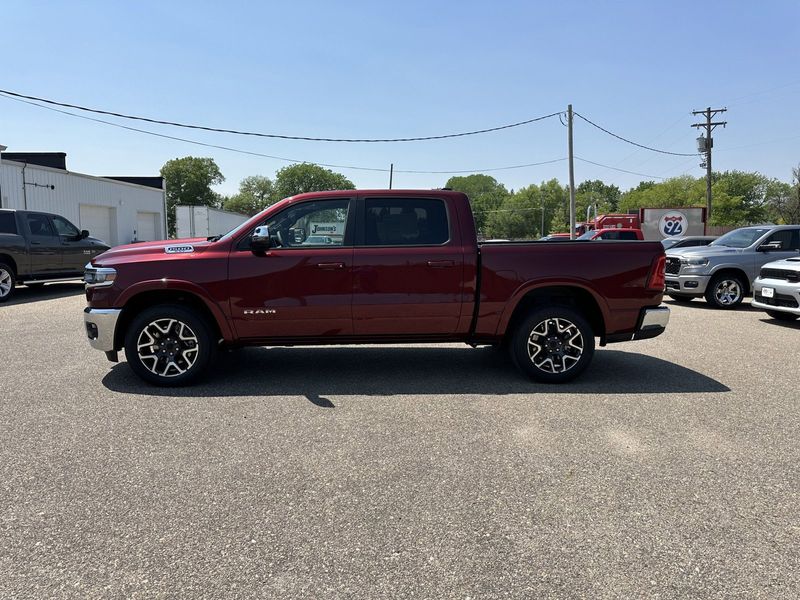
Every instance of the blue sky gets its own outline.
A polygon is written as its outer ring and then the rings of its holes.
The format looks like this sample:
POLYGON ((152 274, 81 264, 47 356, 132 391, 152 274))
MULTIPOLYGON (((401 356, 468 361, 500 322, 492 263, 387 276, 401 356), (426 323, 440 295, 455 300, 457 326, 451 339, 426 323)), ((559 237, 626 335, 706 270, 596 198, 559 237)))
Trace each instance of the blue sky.
MULTIPOLYGON (((800 3, 796 2, 500 2, 241 2, 20 2, 4 4, 0 88, 115 111, 212 126, 295 135, 357 137, 398 137, 450 133, 514 122, 566 109, 567 104, 606 128, 641 143, 676 152, 692 152, 696 146, 691 109, 727 106, 728 128, 715 131, 714 169, 756 170, 787 182, 800 160, 800 119, 796 111, 800 94, 800 3)), ((92 174, 154 175, 167 159, 189 155, 214 157, 228 180, 217 191, 233 194, 241 178, 255 174, 271 176, 288 163, 142 135, 0 98, 0 142, 11 151, 65 151, 69 169, 92 174)), ((566 130, 556 118, 515 129, 467 138, 418 143, 357 145, 247 138, 124 122, 151 131, 267 154, 316 162, 404 170, 477 170, 566 157, 566 130)), ((655 154, 624 144, 576 120, 574 154, 588 160, 651 176, 702 175, 698 159, 655 154)), ((490 173, 511 189, 553 178, 568 182, 567 163, 490 173)), ((645 178, 576 161, 576 181, 599 178, 627 189, 645 178)), ((395 187, 442 187, 449 175, 395 173, 395 187)), ((338 168, 360 187, 387 187, 388 174, 338 168)))

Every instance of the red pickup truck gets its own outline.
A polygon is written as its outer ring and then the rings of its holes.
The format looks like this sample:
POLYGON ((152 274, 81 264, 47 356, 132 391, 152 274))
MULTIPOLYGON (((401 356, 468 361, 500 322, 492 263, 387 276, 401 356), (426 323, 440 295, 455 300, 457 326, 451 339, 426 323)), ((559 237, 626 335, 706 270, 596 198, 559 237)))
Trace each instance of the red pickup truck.
POLYGON ((601 344, 654 337, 665 331, 670 311, 660 305, 664 288, 665 256, 659 242, 560 243, 532 242, 478 243, 470 203, 464 194, 452 191, 364 190, 303 193, 276 203, 224 236, 119 246, 96 257, 86 267, 85 327, 90 343, 114 362, 123 347, 129 365, 144 380, 159 385, 183 385, 204 373, 219 346, 382 343, 463 342, 472 345, 507 346, 518 368, 536 381, 549 382, 571 381, 590 364, 597 337, 601 344))

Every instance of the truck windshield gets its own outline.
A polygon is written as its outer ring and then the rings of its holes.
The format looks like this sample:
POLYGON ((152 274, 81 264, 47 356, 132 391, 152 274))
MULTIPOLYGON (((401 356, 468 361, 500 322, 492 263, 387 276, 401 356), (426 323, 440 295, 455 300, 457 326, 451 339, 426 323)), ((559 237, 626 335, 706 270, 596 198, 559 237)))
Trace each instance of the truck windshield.
POLYGON ((710 245, 715 246, 723 246, 737 248, 745 248, 750 246, 757 240, 771 230, 768 228, 742 228, 730 232, 713 241, 710 245))
POLYGON ((575 239, 579 240, 583 240, 592 239, 592 236, 598 233, 594 230, 590 230, 575 239))

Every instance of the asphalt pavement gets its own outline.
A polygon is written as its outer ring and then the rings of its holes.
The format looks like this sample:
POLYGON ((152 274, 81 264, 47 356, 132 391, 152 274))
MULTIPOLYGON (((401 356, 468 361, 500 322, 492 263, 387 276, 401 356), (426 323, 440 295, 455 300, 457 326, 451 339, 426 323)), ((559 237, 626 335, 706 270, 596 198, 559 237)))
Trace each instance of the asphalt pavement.
POLYGON ((523 379, 499 352, 460 345, 249 349, 224 354, 201 385, 175 390, 150 387, 133 376, 124 361, 114 365, 88 346, 83 330, 81 285, 53 285, 39 291, 21 289, 16 301, 0 307, 0 598, 800 598, 800 323, 779 323, 746 305, 735 311, 714 311, 698 300, 687 306, 673 304, 669 330, 659 338, 604 347, 578 382, 561 386, 537 385, 523 379))

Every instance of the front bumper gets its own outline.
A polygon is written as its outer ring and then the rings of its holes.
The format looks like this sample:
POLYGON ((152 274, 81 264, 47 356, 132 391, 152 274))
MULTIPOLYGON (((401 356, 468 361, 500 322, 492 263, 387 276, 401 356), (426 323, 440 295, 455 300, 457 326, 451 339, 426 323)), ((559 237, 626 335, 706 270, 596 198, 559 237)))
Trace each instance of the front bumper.
POLYGON ((648 339, 656 337, 662 334, 665 330, 668 324, 670 316, 670 308, 663 306, 658 307, 642 309, 637 326, 635 331, 626 333, 608 335, 605 340, 606 343, 616 343, 626 341, 648 339))
POLYGON ((708 275, 665 275, 666 294, 693 295, 700 295, 704 294, 710 278, 708 275))
POLYGON ((115 349, 115 335, 117 322, 121 313, 121 309, 100 309, 88 307, 84 309, 84 319, 87 336, 92 347, 99 350, 112 353, 115 349))
POLYGON ((753 299, 751 303, 752 306, 764 310, 783 312, 796 315, 800 315, 800 284, 796 283, 792 283, 782 280, 764 279, 758 278, 754 283, 753 299), (774 289, 774 294, 772 298, 765 298, 762 293, 762 289, 766 287, 774 289))

